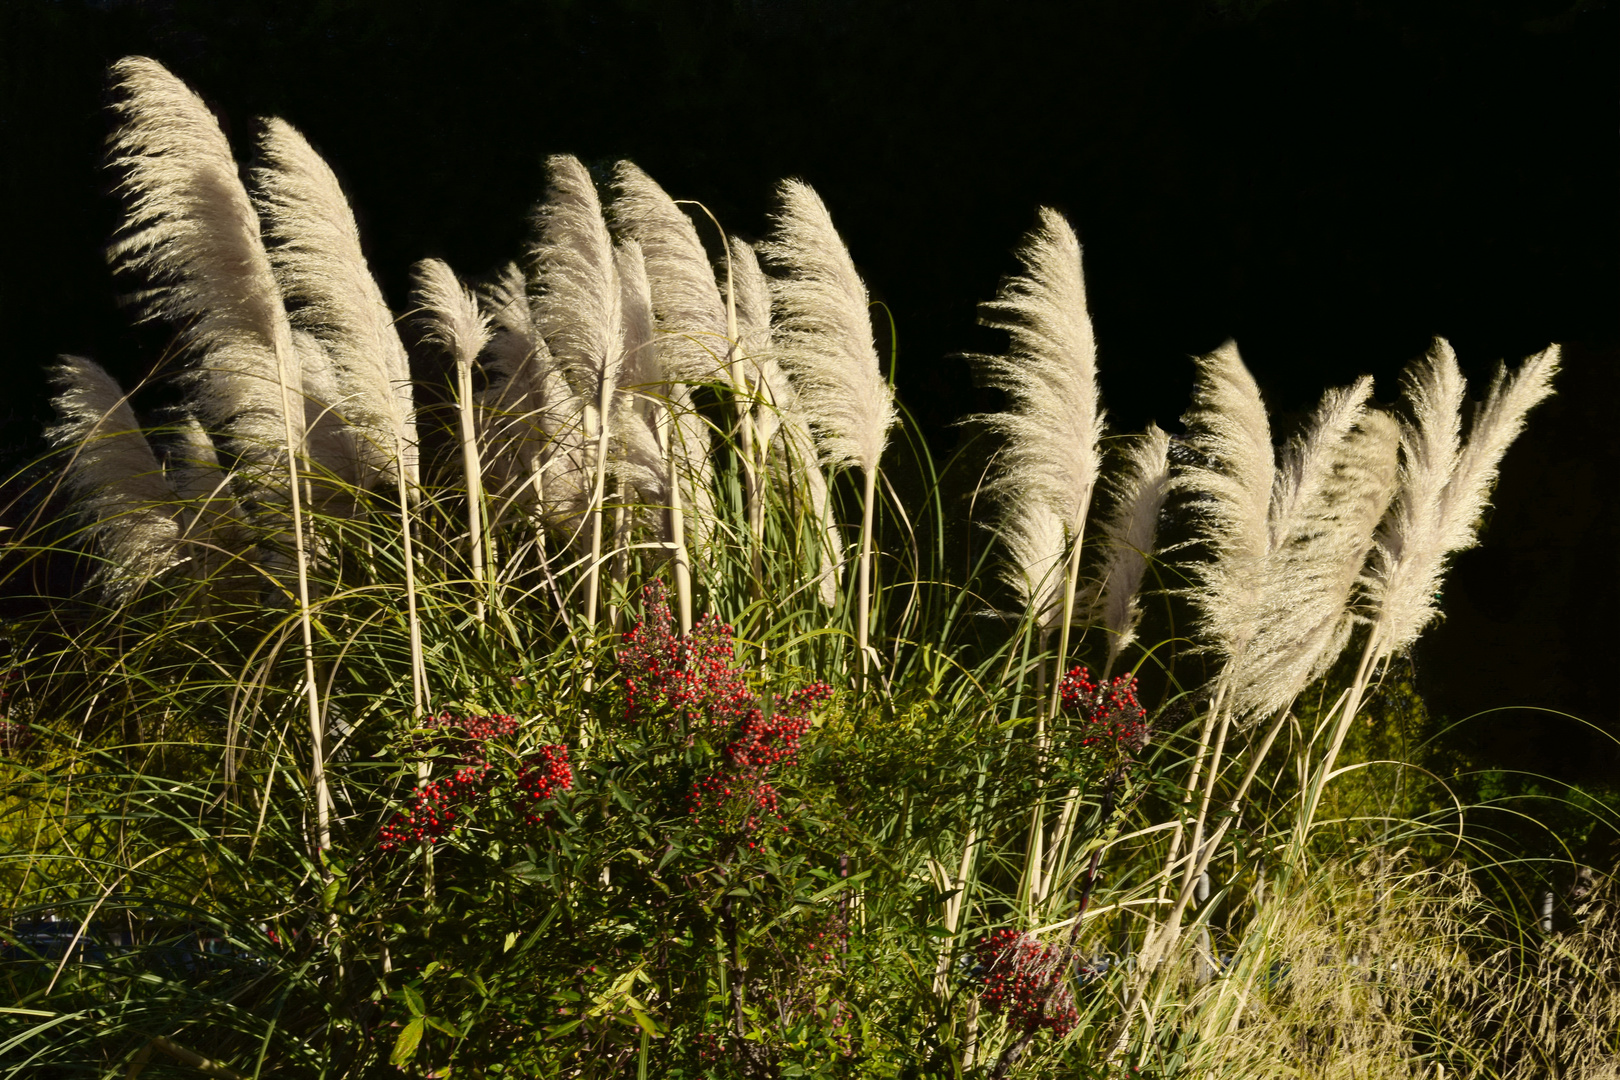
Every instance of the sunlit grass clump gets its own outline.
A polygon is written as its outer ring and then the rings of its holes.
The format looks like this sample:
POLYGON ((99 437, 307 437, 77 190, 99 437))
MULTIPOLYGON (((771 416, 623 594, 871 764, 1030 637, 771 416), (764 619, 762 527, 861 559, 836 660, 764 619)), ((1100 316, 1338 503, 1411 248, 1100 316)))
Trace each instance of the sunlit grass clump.
MULTIPOLYGON (((1515 806, 1468 807, 1414 762, 1364 762, 1357 756, 1400 680, 1394 665, 1434 617, 1449 555, 1474 543, 1499 462, 1557 371, 1556 346, 1498 374, 1464 430, 1466 386, 1445 341, 1410 365, 1398 407, 1377 405, 1370 377, 1333 391, 1282 445, 1235 345, 1200 358, 1185 434, 1111 432, 1102 405, 1078 239, 1061 215, 1044 209, 984 321, 1010 334, 1007 353, 975 360, 1008 407, 971 421, 978 471, 933 459, 893 393, 864 285, 823 201, 802 181, 784 182, 766 240, 747 243, 625 162, 603 175, 557 155, 527 244, 490 281, 466 282, 438 259, 418 264, 410 311, 387 308, 335 174, 292 126, 266 121, 246 173, 203 103, 155 62, 119 62, 112 161, 127 216, 109 251, 141 317, 173 326, 168 411, 146 412, 91 359, 59 360, 53 451, 8 511, 4 575, 18 606, 0 735, 0 883, 6 892, 0 1066, 11 1076, 746 1076, 1612 1077, 1620 1044, 1620 960, 1613 879, 1474 824, 1515 806)), ((1590 803, 1586 841, 1615 823, 1590 803)))

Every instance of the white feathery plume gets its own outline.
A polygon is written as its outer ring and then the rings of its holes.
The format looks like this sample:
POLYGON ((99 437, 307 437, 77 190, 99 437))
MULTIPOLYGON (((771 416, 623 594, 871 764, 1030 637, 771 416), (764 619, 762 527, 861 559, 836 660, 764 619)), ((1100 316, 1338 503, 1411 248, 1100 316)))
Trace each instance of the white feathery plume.
POLYGON ((1558 367, 1559 351, 1556 345, 1527 359, 1513 377, 1500 367, 1486 401, 1476 412, 1466 446, 1459 448, 1460 408, 1466 388, 1449 345, 1437 338, 1427 355, 1409 368, 1404 381, 1412 418, 1400 427, 1401 461, 1399 495, 1378 531, 1372 568, 1363 580, 1374 621, 1358 671, 1335 723, 1327 752, 1306 785, 1297 832, 1306 835, 1371 673, 1377 664, 1409 646, 1436 615, 1436 601, 1448 554, 1477 543, 1476 529, 1503 454, 1522 429, 1527 411, 1551 393, 1550 379, 1558 367))
POLYGON ((1100 618, 1109 635, 1108 671, 1121 653, 1134 639, 1141 616, 1139 593, 1156 539, 1158 520, 1171 485, 1168 456, 1169 436, 1152 423, 1141 436, 1132 440, 1125 452, 1124 467, 1113 484, 1114 496, 1111 509, 1101 524, 1106 546, 1106 566, 1102 583, 1100 618))
POLYGON ((110 601, 119 604, 136 593, 143 585, 176 564, 180 528, 174 513, 175 495, 119 386, 99 365, 83 357, 63 356, 51 375, 60 390, 53 402, 62 419, 45 433, 52 445, 71 449, 64 480, 75 497, 76 508, 89 520, 89 532, 107 563, 93 578, 110 601))
POLYGON ((695 407, 689 388, 677 383, 672 390, 670 408, 672 422, 669 429, 670 453, 675 461, 675 472, 680 484, 679 493, 683 510, 683 526, 686 544, 700 565, 708 565, 719 541, 719 522, 714 497, 714 469, 711 455, 712 441, 710 424, 695 407))
POLYGON ((1205 463, 1183 467, 1173 486, 1196 493, 1187 508, 1208 541, 1211 558, 1194 566, 1198 584, 1192 595, 1200 610, 1202 635, 1226 660, 1238 655, 1257 632, 1262 616, 1262 596, 1266 558, 1270 548, 1269 508, 1275 473, 1275 458, 1267 413, 1256 384, 1239 357, 1235 344, 1228 340, 1213 353, 1198 359, 1192 409, 1183 417, 1189 431, 1188 442, 1205 463))
POLYGON ((661 410, 660 403, 667 393, 661 353, 655 346, 655 324, 646 266, 640 244, 630 239, 615 245, 615 270, 620 287, 624 360, 619 373, 620 394, 616 394, 613 421, 614 468, 622 482, 633 486, 644 501, 656 505, 669 502, 668 462, 656 434, 661 410))
POLYGON ((615 245, 614 260, 616 275, 620 285, 623 359, 619 375, 619 388, 637 391, 645 411, 647 395, 660 396, 666 394, 668 376, 663 362, 666 354, 657 339, 652 296, 643 249, 636 240, 625 240, 615 245))
POLYGON ((540 289, 533 310, 537 328, 584 402, 584 434, 596 443, 589 504, 589 562, 586 570, 585 625, 594 627, 598 605, 604 498, 613 401, 624 360, 622 300, 613 249, 594 184, 584 166, 572 156, 556 155, 548 160, 551 176, 547 197, 537 213, 538 236, 531 253, 540 289))
POLYGON ((1053 209, 1041 208, 1038 226, 1027 235, 1018 253, 1025 272, 1005 280, 995 301, 981 305, 981 323, 1008 332, 1011 346, 1005 356, 979 358, 990 385, 1006 392, 1011 400, 1008 411, 982 418, 987 425, 1007 438, 999 487, 1016 492, 1018 498, 1043 501, 1058 515, 1072 541, 1080 537, 1097 478, 1103 420, 1096 381, 1095 345, 1087 305, 1079 242, 1067 221, 1053 209))
POLYGON ((489 357, 488 369, 493 376, 510 381, 520 378, 530 354, 545 343, 539 341, 532 323, 526 281, 521 268, 515 263, 507 263, 494 280, 480 289, 480 305, 488 320, 492 336, 486 352, 489 357))
MULTIPOLYGON (((1337 660, 1347 642, 1353 623, 1350 600, 1374 543, 1374 534, 1395 493, 1399 438, 1397 425, 1385 412, 1358 407, 1351 427, 1341 427, 1345 402, 1342 391, 1330 393, 1309 433, 1286 450, 1279 488, 1297 476, 1313 482, 1301 487, 1290 514, 1273 523, 1276 543, 1267 560, 1261 625, 1239 661, 1233 679, 1231 710, 1238 716, 1271 715, 1282 709, 1337 660), (1299 456, 1318 459, 1295 468, 1299 456)), ((1359 384, 1350 394, 1361 397, 1359 384)))
POLYGON ((637 243, 643 254, 657 330, 665 338, 660 344, 667 377, 673 381, 706 382, 719 379, 728 349, 726 310, 714 274, 693 222, 654 180, 632 163, 623 160, 614 167, 613 185, 617 193, 608 210, 619 236, 637 243))
POLYGON ((127 204, 121 236, 108 250, 116 269, 140 274, 149 286, 134 297, 141 319, 165 318, 177 327, 182 345, 195 359, 188 375, 193 409, 232 440, 232 449, 258 483, 277 484, 274 469, 285 453, 285 421, 277 362, 285 362, 293 379, 291 332, 275 277, 260 237, 260 223, 240 179, 228 144, 208 106, 159 64, 143 57, 127 57, 112 66, 120 94, 115 108, 122 121, 112 138, 113 164, 125 172, 119 188, 127 204))
POLYGON ((483 466, 505 500, 534 505, 542 521, 554 521, 582 514, 583 452, 583 402, 569 384, 534 325, 524 277, 517 264, 508 264, 494 283, 484 287, 480 300, 494 334, 485 350, 492 384, 478 395, 481 444, 489 448, 483 466))
POLYGON ((1461 409, 1466 397, 1466 386, 1449 343, 1436 338, 1426 356, 1410 365, 1402 376, 1410 417, 1401 427, 1400 492, 1380 530, 1367 586, 1381 623, 1381 636, 1400 643, 1393 652, 1410 644, 1438 611, 1432 596, 1438 591, 1444 568, 1444 496, 1461 451, 1461 409))
POLYGON ((1471 422, 1468 438, 1442 500, 1445 532, 1441 535, 1452 553, 1477 545, 1477 527, 1497 478, 1501 457, 1523 431, 1529 410, 1553 393, 1551 381, 1560 364, 1561 349, 1554 345, 1524 360, 1517 372, 1509 374, 1504 363, 1499 365, 1484 403, 1476 411, 1471 422))
POLYGON ((730 241, 730 267, 736 317, 739 333, 739 350, 744 357, 766 357, 771 355, 773 331, 771 283, 762 270, 753 246, 734 236, 730 241))
POLYGON ((416 306, 422 310, 427 339, 436 342, 452 354, 457 375, 457 399, 467 501, 469 545, 472 575, 477 594, 474 613, 480 622, 484 615, 484 557, 482 473, 477 444, 471 372, 472 363, 491 339, 491 330, 474 294, 462 286, 449 266, 441 260, 429 259, 419 262, 413 270, 416 306))
POLYGON ((605 223, 596 189, 585 167, 573 156, 556 155, 548 159, 551 180, 545 201, 536 213, 538 236, 530 252, 540 288, 533 307, 536 329, 587 404, 600 408, 599 398, 611 398, 624 359, 621 291, 616 272, 614 248, 605 223))
POLYGON ((1528 410, 1549 395, 1560 356, 1556 345, 1527 359, 1512 377, 1500 368, 1484 404, 1477 410, 1465 448, 1460 445, 1460 414, 1466 388, 1449 343, 1437 338, 1427 355, 1408 368, 1404 381, 1411 419, 1401 425, 1400 491, 1379 532, 1372 566, 1366 582, 1370 605, 1376 612, 1377 655, 1390 656, 1407 649, 1437 615, 1437 597, 1449 554, 1477 544, 1476 527, 1488 499, 1502 454, 1522 430, 1528 410))
POLYGON ((758 249, 767 261, 785 273, 771 282, 778 317, 773 332, 778 357, 791 376, 802 407, 816 435, 823 464, 832 467, 854 465, 866 472, 875 472, 896 417, 892 391, 883 376, 874 344, 867 292, 821 198, 802 181, 787 180, 778 189, 782 208, 774 217, 776 236, 758 249))
POLYGON ((1372 376, 1362 376, 1349 387, 1328 389, 1313 415, 1305 432, 1290 439, 1277 464, 1268 514, 1270 549, 1277 550, 1313 511, 1311 504, 1330 480, 1332 471, 1341 464, 1336 449, 1364 415, 1373 384, 1372 376))
POLYGON ((340 486, 319 483, 336 479, 343 485, 357 485, 360 481, 359 466, 362 452, 356 442, 356 432, 340 416, 337 409, 342 393, 330 354, 319 338, 307 331, 295 329, 293 333, 294 350, 301 378, 305 439, 305 453, 314 481, 327 491, 326 503, 340 494, 340 486))
POLYGON ((796 399, 773 351, 773 334, 771 285, 760 266, 756 252, 751 245, 737 238, 731 238, 729 270, 738 337, 736 352, 742 368, 760 400, 754 412, 754 435, 761 447, 771 447, 782 421, 782 408, 796 399))
POLYGON ((424 259, 413 267, 414 301, 421 313, 426 339, 436 343, 450 353, 458 367, 470 368, 477 356, 491 340, 492 332, 489 319, 480 308, 475 294, 463 286, 451 268, 441 259, 424 259))
MULTIPOLYGON (((992 484, 1003 505, 1007 537, 1042 569, 1051 543, 1042 511, 1022 504, 1039 503, 1060 522, 1065 534, 1067 560, 1060 577, 1063 603, 1054 620, 1048 608, 1038 624, 1043 641, 1055 624, 1059 634, 1055 670, 1064 669, 1073 619, 1085 524, 1097 480, 1103 419, 1096 382, 1095 343, 1087 305, 1080 244, 1070 224, 1055 210, 1040 208, 1037 226, 1026 235, 1018 253, 1024 272, 1004 280, 994 301, 981 305, 980 322, 1010 334, 1007 355, 977 358, 991 386, 1004 390, 1011 400, 1008 411, 978 418, 1005 438, 1000 475, 992 484), (1020 538, 1016 534, 1033 526, 1036 531, 1020 538)), ((1050 714, 1057 710, 1060 681, 1053 677, 1044 709, 1050 714)), ((1037 737, 1044 731, 1045 713, 1037 715, 1037 737)), ((1034 566, 1023 570, 1034 581, 1034 566)))
POLYGON ((405 445, 407 478, 415 484, 417 445, 408 362, 391 314, 364 258, 357 224, 335 174, 298 131, 280 119, 266 121, 259 145, 266 164, 255 171, 256 200, 263 218, 276 277, 290 306, 293 326, 313 333, 328 350, 339 377, 342 398, 329 402, 357 432, 363 483, 392 479, 396 444, 405 445))

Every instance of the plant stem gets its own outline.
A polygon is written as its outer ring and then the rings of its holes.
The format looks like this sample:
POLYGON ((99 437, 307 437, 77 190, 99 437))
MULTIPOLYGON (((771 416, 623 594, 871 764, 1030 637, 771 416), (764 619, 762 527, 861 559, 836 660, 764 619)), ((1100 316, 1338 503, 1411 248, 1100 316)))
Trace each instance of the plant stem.
POLYGON ((587 512, 591 515, 591 537, 590 560, 586 569, 586 608, 585 623, 588 630, 594 630, 598 604, 599 578, 603 532, 603 511, 609 431, 609 412, 613 387, 604 379, 599 391, 596 465, 592 498, 587 512))
POLYGON ((303 439, 295 433, 289 380, 288 359, 291 344, 278 342, 275 348, 287 457, 290 504, 294 541, 300 626, 305 665, 306 696, 309 714, 312 756, 310 780, 316 803, 318 850, 324 851, 330 848, 329 796, 324 766, 324 734, 315 669, 309 601, 307 556, 304 540, 298 464, 298 458, 303 449, 303 439))
POLYGON ((870 612, 873 517, 875 499, 876 465, 863 470, 863 497, 861 543, 857 568, 858 584, 857 635, 858 666, 857 691, 864 693, 867 688, 869 672, 868 644, 870 612))
POLYGON ((458 406, 462 453, 466 488, 469 543, 472 573, 475 589, 475 617, 481 624, 485 617, 485 592, 482 518, 483 504, 480 463, 474 425, 470 360, 458 355, 456 362, 458 390, 458 406))
POLYGON ((1083 529, 1089 507, 1090 493, 1088 489, 1083 499, 1078 513, 1072 525, 1073 541, 1065 570, 1064 603, 1052 684, 1047 705, 1048 715, 1055 716, 1058 710, 1061 681, 1066 661, 1077 590, 1079 568, 1083 543, 1083 529))

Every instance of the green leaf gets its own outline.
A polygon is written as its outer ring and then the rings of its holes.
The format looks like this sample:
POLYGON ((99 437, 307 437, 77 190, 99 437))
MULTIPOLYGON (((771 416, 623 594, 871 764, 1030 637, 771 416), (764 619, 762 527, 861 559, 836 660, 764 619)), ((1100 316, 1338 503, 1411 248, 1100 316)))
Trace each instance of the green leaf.
POLYGON ((506 934, 504 941, 503 952, 510 952, 516 943, 519 937, 518 933, 514 931, 506 934))
POLYGON ((664 1038, 664 1033, 655 1020, 648 1014, 639 1009, 631 1006, 632 1015, 637 1024, 650 1036, 656 1038, 664 1038))
POLYGON ((809 899, 811 903, 819 901, 828 897, 841 890, 857 883, 870 875, 873 871, 867 870, 842 879, 812 895, 809 899))
POLYGON ((419 1015, 402 1029, 396 1041, 390 1057, 390 1064, 401 1068, 414 1058, 424 1031, 424 1019, 419 1015))
POLYGON ((409 1010, 413 1017, 420 1018, 424 1013, 424 1000, 420 992, 409 985, 401 987, 401 993, 409 1010))

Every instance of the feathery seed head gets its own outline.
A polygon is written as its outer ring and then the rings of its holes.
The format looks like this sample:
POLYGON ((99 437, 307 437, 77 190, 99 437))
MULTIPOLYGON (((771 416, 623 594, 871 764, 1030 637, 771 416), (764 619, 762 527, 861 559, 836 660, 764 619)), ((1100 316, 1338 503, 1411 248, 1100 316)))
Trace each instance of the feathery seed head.
POLYGON ((471 365, 492 337, 489 319, 480 308, 474 293, 461 284, 451 268, 440 259, 426 259, 417 263, 413 269, 415 305, 421 310, 427 339, 436 342, 452 354, 457 364, 471 365))
POLYGON ((615 166, 613 184, 617 193, 608 210, 613 226, 621 237, 638 243, 645 260, 645 270, 658 331, 667 338, 661 345, 671 379, 696 382, 715 380, 720 374, 720 365, 728 350, 726 309, 712 267, 691 219, 648 175, 627 160, 615 166))
POLYGON ((288 304, 293 328, 312 334, 330 358, 338 394, 327 401, 344 424, 355 429, 354 447, 360 458, 359 483, 393 482, 397 443, 405 447, 407 479, 414 482, 417 473, 414 401, 407 358, 391 313, 363 254, 358 226, 335 173, 299 132, 280 118, 264 122, 259 145, 264 164, 254 171, 255 201, 262 217, 277 281, 288 304))
POLYGON ((54 403, 62 420, 45 432, 49 443, 71 450, 64 478, 89 526, 89 533, 107 563, 93 578, 112 602, 123 602, 145 583, 176 564, 180 527, 172 511, 175 495, 119 386, 100 366, 85 358, 64 356, 52 373, 52 380, 60 389, 54 403))
POLYGON ((579 393, 593 404, 605 388, 617 386, 624 355, 622 303, 613 247, 593 180, 577 158, 558 154, 547 160, 551 178, 545 201, 536 212, 537 237, 530 252, 539 290, 533 306, 536 328, 579 393))
POLYGON ((1123 466, 1113 484, 1113 504, 1103 523, 1107 560, 1101 591, 1101 622, 1109 632, 1109 666, 1134 639, 1141 612, 1138 596, 1150 555, 1154 550, 1159 516, 1170 488, 1169 436, 1151 423, 1143 435, 1129 442, 1123 466))
POLYGON ((804 182, 790 179, 779 186, 780 209, 774 217, 776 237, 758 250, 783 275, 771 281, 778 318, 775 333, 777 354, 792 379, 802 407, 819 444, 822 462, 829 467, 854 465, 869 473, 876 469, 897 416, 892 391, 881 372, 873 338, 867 292, 821 198, 804 182))
POLYGON ((1275 464, 1268 417, 1256 383, 1242 362, 1234 343, 1228 341, 1213 353, 1198 359, 1192 409, 1185 415, 1189 442, 1199 460, 1178 469, 1173 485, 1194 495, 1188 510, 1200 526, 1211 557, 1194 568, 1199 582, 1192 595, 1202 614, 1201 627, 1208 643, 1228 658, 1236 656, 1259 629, 1265 559, 1271 547, 1268 518, 1275 464))
POLYGON ((1474 546, 1479 518, 1488 501, 1502 455, 1522 430, 1528 410, 1549 395, 1560 352, 1555 345, 1527 359, 1512 377, 1501 367, 1471 427, 1466 447, 1460 444, 1461 411, 1466 388, 1449 344, 1437 338, 1427 355, 1409 367, 1404 382, 1410 418, 1402 424, 1399 494, 1379 529, 1372 567, 1366 581, 1369 605, 1375 612, 1378 655, 1387 657, 1407 649, 1438 613, 1436 599, 1450 553, 1474 546))
POLYGON ((1068 222, 1058 212, 1042 207, 1038 225, 1026 237, 1018 253, 1025 270, 1004 281, 996 299, 981 306, 981 323, 1009 333, 1009 351, 1002 357, 976 357, 990 385, 1006 392, 1011 399, 1008 411, 978 418, 1007 438, 1003 470, 995 485, 1019 502, 1032 498, 1046 503, 1060 519, 1071 540, 1080 537, 1097 478, 1103 418, 1096 381, 1095 345, 1087 306, 1079 242, 1068 222))
POLYGON ((232 449, 256 481, 273 489, 286 450, 280 377, 297 382, 290 328, 279 288, 261 239, 259 219, 240 179, 232 152, 213 114, 200 99, 158 63, 145 57, 127 57, 113 65, 118 97, 114 107, 121 121, 111 140, 112 164, 123 173, 118 189, 126 204, 119 238, 108 250, 114 269, 140 276, 146 288, 134 295, 140 319, 164 319, 176 325, 182 346, 196 359, 187 375, 193 410, 232 439, 232 449))

